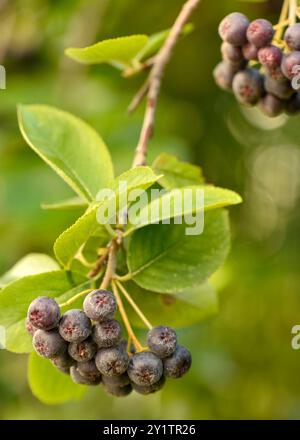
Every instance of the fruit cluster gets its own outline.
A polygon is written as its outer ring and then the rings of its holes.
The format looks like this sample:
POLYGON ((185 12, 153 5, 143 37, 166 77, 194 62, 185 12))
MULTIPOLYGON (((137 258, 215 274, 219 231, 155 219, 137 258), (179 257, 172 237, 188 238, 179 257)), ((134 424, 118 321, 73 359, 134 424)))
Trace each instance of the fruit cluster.
POLYGON ((84 310, 76 309, 69 310, 61 316, 60 308, 54 299, 47 297, 38 297, 29 306, 26 322, 26 328, 33 337, 33 347, 39 355, 50 360, 63 373, 70 374, 75 383, 85 385, 98 385, 101 381, 105 391, 115 396, 127 396, 133 389, 140 394, 148 394, 160 390, 163 386, 166 378, 179 378, 187 372, 191 365, 191 355, 187 349, 177 344, 177 337, 175 331, 169 327, 163 326, 154 327, 148 332, 147 339, 148 349, 137 353, 133 347, 128 351, 128 342, 122 338, 122 330, 118 321, 113 318, 118 307, 113 293, 106 290, 101 289, 93 291, 86 296, 83 306, 84 310))
POLYGON ((286 29, 283 43, 287 49, 285 53, 278 45, 273 44, 274 31, 271 23, 264 19, 256 19, 250 23, 245 15, 236 12, 228 15, 221 22, 219 26, 219 34, 223 41, 221 48, 223 61, 218 64, 214 70, 214 77, 217 85, 223 89, 233 92, 238 102, 249 106, 258 105, 263 112, 270 117, 276 116, 283 112, 291 115, 300 111, 300 93, 296 90, 300 90, 300 59, 300 23, 293 24, 286 29))

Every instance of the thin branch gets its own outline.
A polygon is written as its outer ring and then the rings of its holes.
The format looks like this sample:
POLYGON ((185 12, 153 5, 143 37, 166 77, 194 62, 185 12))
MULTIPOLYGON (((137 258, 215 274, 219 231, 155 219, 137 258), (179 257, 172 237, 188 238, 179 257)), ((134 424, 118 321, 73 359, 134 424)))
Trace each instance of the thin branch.
POLYGON ((129 114, 133 113, 140 104, 148 92, 149 88, 149 79, 148 77, 136 94, 129 105, 127 110, 129 114))
POLYGON ((62 308, 70 305, 78 299, 86 295, 92 291, 94 289, 87 289, 75 295, 71 298, 65 302, 59 305, 60 308, 62 308))
POLYGON ((116 261, 117 255, 118 245, 115 239, 113 239, 109 247, 108 260, 106 269, 104 277, 100 287, 102 289, 107 289, 114 275, 116 267, 116 261))
POLYGON ((289 19, 290 25, 295 24, 297 20, 297 0, 290 0, 289 3, 289 19))
POLYGON ((91 278, 93 278, 98 275, 102 268, 102 267, 106 260, 108 256, 109 250, 109 248, 107 248, 106 252, 100 256, 96 263, 95 267, 88 273, 88 277, 91 278))
POLYGON ((183 28, 193 11, 199 4, 201 0, 187 0, 183 6, 164 44, 156 56, 152 69, 149 76, 149 89, 147 97, 147 102, 143 125, 132 166, 135 167, 145 165, 147 156, 148 143, 153 133, 157 102, 161 86, 162 79, 166 65, 167 65, 171 57, 174 48, 179 38, 183 28))

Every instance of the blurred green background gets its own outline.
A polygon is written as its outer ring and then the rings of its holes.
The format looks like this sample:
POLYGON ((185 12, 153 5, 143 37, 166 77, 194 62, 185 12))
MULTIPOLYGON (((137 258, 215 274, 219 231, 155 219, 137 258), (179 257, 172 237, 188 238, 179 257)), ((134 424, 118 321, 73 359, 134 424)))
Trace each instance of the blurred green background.
MULTIPOLYGON (((190 374, 180 381, 169 382, 161 394, 147 397, 132 395, 125 400, 109 398, 97 388, 88 392, 83 400, 53 407, 40 404, 31 394, 26 381, 27 356, 17 356, 0 350, 0 419, 99 419, 112 418, 148 419, 300 418, 300 387, 299 376, 300 352, 291 350, 291 327, 300 323, 300 284, 299 261, 300 237, 300 172, 299 117, 268 119, 256 110, 240 109, 232 97, 215 87, 211 74, 213 68, 220 58, 217 25, 224 15, 235 10, 247 13, 250 18, 265 17, 276 23, 282 1, 255 2, 220 0, 216 2, 204 0, 194 18, 196 30, 179 44, 166 73, 159 107, 155 137, 151 144, 151 158, 161 151, 171 151, 202 166, 208 181, 241 192, 245 201, 243 206, 231 209, 233 243, 232 252, 218 280, 220 287, 220 313, 200 325, 181 331, 181 340, 193 351, 194 363, 190 374)), ((110 67, 83 67, 65 58, 62 51, 69 46, 84 46, 104 38, 137 33, 151 33, 170 27, 184 0, 172 0, 145 2, 138 0, 0 0, 0 61, 7 69, 7 89, 0 91, 0 271, 4 272, 17 260, 28 252, 52 252, 53 241, 75 218, 78 213, 41 211, 40 202, 55 201, 70 195, 68 188, 24 143, 18 129, 16 115, 16 103, 48 103, 72 112, 90 122, 100 133, 111 150, 118 172, 130 164, 142 120, 142 108, 131 118, 126 113, 126 106, 142 81, 142 77, 124 80, 110 67)))

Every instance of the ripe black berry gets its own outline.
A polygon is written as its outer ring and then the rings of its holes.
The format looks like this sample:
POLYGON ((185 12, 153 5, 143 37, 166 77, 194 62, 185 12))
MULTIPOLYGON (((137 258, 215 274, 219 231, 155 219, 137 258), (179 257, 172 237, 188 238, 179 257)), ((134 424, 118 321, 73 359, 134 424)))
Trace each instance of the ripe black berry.
POLYGON ((101 374, 97 368, 95 362, 94 358, 93 360, 88 361, 86 362, 82 362, 77 365, 77 369, 80 375, 88 379, 94 381, 98 381, 96 380, 101 379, 101 374))
POLYGON ((101 290, 96 290, 88 294, 85 299, 83 305, 84 310, 86 314, 90 319, 101 322, 108 319, 112 319, 114 315, 117 308, 116 301, 113 294, 109 291, 99 289, 101 290))
POLYGON ((221 47, 221 51, 223 59, 232 63, 238 63, 242 61, 243 61, 243 55, 241 47, 235 46, 234 47, 231 43, 223 42, 221 47))
POLYGON ((27 317, 25 321, 25 326, 28 333, 32 336, 34 335, 34 333, 39 329, 33 325, 30 321, 28 317, 27 317))
POLYGON ((115 397, 125 397, 131 393, 132 391, 132 385, 130 384, 127 385, 122 387, 118 387, 112 386, 106 383, 103 383, 103 387, 106 392, 111 395, 115 397))
POLYGON ((121 340, 122 334, 122 330, 120 325, 118 321, 114 320, 109 320, 98 323, 94 326, 92 336, 94 341, 95 341, 99 348, 107 348, 112 347, 118 345, 121 340))
POLYGON ((35 299, 30 305, 28 309, 28 319, 31 324, 35 327, 39 329, 46 330, 50 330, 54 328, 58 325, 60 318, 60 309, 56 301, 52 298, 42 296, 35 299))
POLYGON ((300 49, 300 23, 296 23, 288 27, 284 35, 284 39, 290 49, 293 50, 299 51, 300 49))
POLYGON ((149 386, 144 386, 138 385, 133 383, 132 385, 134 390, 138 393, 144 395, 152 394, 162 389, 165 384, 166 381, 165 376, 162 376, 160 380, 157 382, 149 386))
POLYGON ((230 91, 232 88, 232 83, 237 70, 233 65, 226 61, 221 61, 215 68, 213 72, 213 74, 216 84, 221 88, 225 90, 230 91))
POLYGON ((279 67, 281 65, 282 55, 283 55, 281 49, 273 45, 269 45, 271 46, 264 47, 258 50, 258 58, 260 63, 270 69, 274 69, 279 67))
POLYGON ((252 44, 248 42, 242 48, 242 52, 245 59, 249 61, 252 60, 258 61, 258 49, 252 44))
POLYGON ((69 352, 65 352, 61 354, 56 356, 51 359, 52 362, 57 368, 62 369, 69 369, 73 366, 76 365, 76 361, 72 358, 70 356, 68 353, 69 352))
POLYGON ((175 378, 179 378, 183 376, 190 368, 191 364, 191 356, 190 352, 186 348, 181 346, 177 346, 175 352, 169 357, 164 360, 164 373, 166 377, 175 378))
POLYGON ((35 332, 33 339, 33 346, 36 352, 41 356, 50 359, 63 353, 67 350, 67 345, 66 341, 64 341, 56 330, 45 331, 40 329, 35 332))
POLYGON ((76 384, 92 386, 97 385, 101 382, 101 376, 97 378, 93 378, 93 379, 82 376, 79 372, 77 367, 74 366, 70 368, 70 374, 72 379, 76 384))
POLYGON ((259 107, 267 116, 271 117, 275 117, 282 113, 285 107, 285 102, 281 99, 271 94, 268 94, 262 98, 259 102, 259 107))
POLYGON ((237 46, 241 46, 246 43, 246 35, 247 29, 249 25, 249 21, 246 16, 238 12, 234 12, 225 17, 221 22, 219 26, 219 34, 222 39, 227 42, 233 45, 237 46))
POLYGON ((300 95, 299 93, 295 93, 287 102, 286 100, 285 111, 288 115, 293 115, 299 113, 300 109, 300 95))
POLYGON ((66 312, 61 319, 59 326, 59 333, 66 341, 71 342, 80 342, 88 338, 92 331, 92 325, 90 320, 85 314, 82 310, 77 309, 73 309, 66 312))
POLYGON ((281 67, 283 73, 287 78, 291 80, 292 79, 296 76, 300 74, 300 51, 295 51, 285 56, 284 56, 282 60, 281 67))
POLYGON ((175 351, 177 344, 177 337, 175 331, 169 327, 165 326, 158 326, 153 328, 148 332, 147 339, 147 343, 150 350, 160 358, 164 358, 170 356, 175 351))
POLYGON ((102 379, 103 384, 107 385, 111 387, 122 387, 126 386, 130 384, 130 380, 128 375, 127 373, 123 373, 123 374, 116 376, 109 377, 107 376, 103 376, 103 381, 102 379))
POLYGON ((265 88, 267 92, 281 99, 287 99, 295 92, 291 86, 291 82, 287 80, 283 81, 277 81, 267 76, 265 80, 265 88))
POLYGON ((247 30, 247 38, 249 42, 258 48, 261 48, 270 44, 273 38, 274 34, 273 26, 268 20, 262 19, 257 19, 252 21, 249 26, 247 30))
POLYGON ((93 359, 97 351, 97 346, 95 342, 90 338, 80 342, 73 342, 69 344, 68 350, 69 354, 72 358, 78 362, 85 362, 90 360, 93 359))
POLYGON ((96 365, 99 371, 105 376, 114 376, 122 374, 127 370, 129 363, 129 357, 126 351, 119 347, 114 347, 112 348, 104 348, 99 350, 97 354, 95 359, 96 365))
POLYGON ((159 381, 163 373, 163 366, 162 362, 154 353, 150 352, 141 352, 136 354, 131 357, 128 369, 128 375, 133 383, 143 386, 149 386, 159 381))
POLYGON ((263 93, 263 79, 259 72, 254 69, 249 68, 245 70, 237 73, 233 80, 232 88, 236 98, 240 103, 245 104, 256 104, 259 99, 263 93))

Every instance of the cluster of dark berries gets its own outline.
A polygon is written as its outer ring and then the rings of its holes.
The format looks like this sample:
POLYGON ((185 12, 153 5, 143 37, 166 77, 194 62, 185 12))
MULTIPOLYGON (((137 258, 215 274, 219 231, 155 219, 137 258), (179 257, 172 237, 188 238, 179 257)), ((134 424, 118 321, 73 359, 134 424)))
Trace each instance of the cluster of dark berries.
POLYGON ((264 19, 256 19, 250 23, 245 15, 236 12, 230 14, 223 19, 219 26, 219 33, 223 41, 221 48, 223 61, 218 64, 214 71, 214 77, 217 84, 223 89, 233 92, 238 102, 250 106, 257 105, 267 116, 274 117, 283 112, 291 115, 300 111, 300 70, 300 23, 293 24, 286 29, 284 37, 289 52, 285 53, 277 46, 272 44, 274 31, 271 23, 264 19), (257 64, 258 68, 250 67, 257 64))
POLYGON ((33 347, 39 355, 50 360, 62 373, 69 374, 75 383, 85 385, 96 385, 101 382, 106 392, 115 396, 127 396, 133 389, 140 394, 148 394, 158 391, 163 387, 166 377, 173 378, 180 378, 189 370, 191 363, 191 353, 185 348, 178 345, 175 331, 169 327, 161 326, 154 327, 148 332, 147 339, 149 351, 145 351, 136 353, 134 349, 127 351, 128 345, 126 340, 122 338, 122 331, 119 322, 113 319, 117 308, 116 300, 113 294, 106 290, 95 290, 87 295, 84 301, 83 310, 77 309, 69 310, 61 317, 59 306, 54 299, 47 297, 38 297, 30 304, 26 321, 26 328, 33 337, 33 347))

